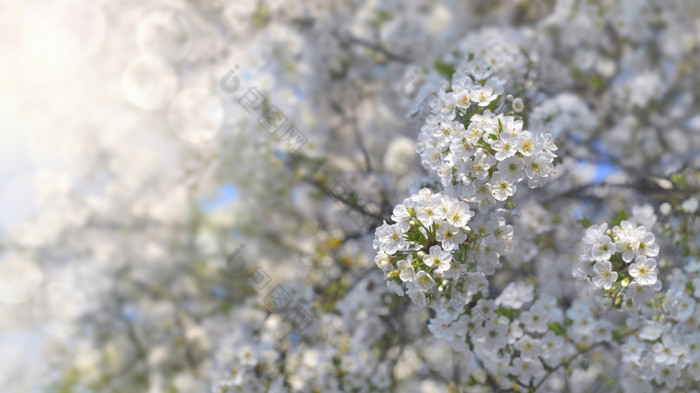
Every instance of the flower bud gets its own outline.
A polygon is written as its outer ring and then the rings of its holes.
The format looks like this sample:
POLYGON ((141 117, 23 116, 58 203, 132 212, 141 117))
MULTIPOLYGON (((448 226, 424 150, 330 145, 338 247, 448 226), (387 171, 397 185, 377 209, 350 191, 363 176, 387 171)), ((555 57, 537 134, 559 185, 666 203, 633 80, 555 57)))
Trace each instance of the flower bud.
POLYGON ((621 308, 622 303, 623 301, 622 297, 618 296, 617 298, 616 296, 614 303, 614 307, 618 309, 621 308))

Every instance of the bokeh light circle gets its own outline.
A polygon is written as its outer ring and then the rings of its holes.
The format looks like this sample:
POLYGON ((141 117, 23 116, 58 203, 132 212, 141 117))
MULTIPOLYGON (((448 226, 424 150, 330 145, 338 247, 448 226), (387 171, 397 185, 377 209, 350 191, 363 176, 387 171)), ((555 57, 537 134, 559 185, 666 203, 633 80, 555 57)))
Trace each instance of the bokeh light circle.
POLYGON ((143 55, 131 61, 127 66, 122 76, 121 84, 123 93, 125 97, 130 103, 139 108, 146 110, 153 110, 163 107, 168 104, 176 91, 177 85, 177 77, 170 64, 161 57, 150 55, 143 55))

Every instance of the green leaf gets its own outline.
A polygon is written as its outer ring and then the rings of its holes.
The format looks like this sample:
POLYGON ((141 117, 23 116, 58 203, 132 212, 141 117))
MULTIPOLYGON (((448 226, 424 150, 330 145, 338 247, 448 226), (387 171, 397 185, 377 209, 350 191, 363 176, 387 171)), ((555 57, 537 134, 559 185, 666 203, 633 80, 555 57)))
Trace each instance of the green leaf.
POLYGON ((620 340, 622 336, 620 332, 616 330, 613 330, 612 332, 612 336, 615 341, 619 341, 620 340))
POLYGON ((627 215, 625 211, 624 210, 620 210, 620 212, 613 218, 612 222, 612 226, 617 226, 623 221, 627 219, 627 215))
POLYGON ((504 209, 511 210, 515 209, 516 206, 515 205, 511 198, 509 197, 506 202, 504 206, 504 209))
POLYGON ((488 137, 493 140, 497 140, 498 138, 499 137, 495 134, 489 134, 488 137))
POLYGON ((681 188, 685 187, 687 183, 687 177, 683 175, 675 174, 671 176, 671 180, 677 185, 681 188))
POLYGON ((434 63, 434 67, 437 72, 444 76, 448 78, 451 78, 455 71, 455 67, 450 64, 442 62, 438 60, 434 63))
POLYGON ((549 330, 553 331, 556 335, 561 336, 567 335, 566 334, 566 329, 558 322, 552 322, 548 324, 548 326, 549 330))
POLYGON ((391 12, 385 11, 379 11, 376 13, 377 19, 378 17, 379 22, 389 21, 389 20, 393 19, 393 15, 391 12))
POLYGON ((620 253, 616 253, 611 256, 610 261, 613 265, 613 266, 620 267, 625 266, 626 264, 622 258, 621 254, 620 253))
POLYGON ((578 81, 583 78, 583 73, 578 67, 574 66, 572 66, 570 70, 570 73, 573 80, 574 78, 574 81, 578 81))
POLYGON ((597 91, 601 90, 604 84, 604 81, 601 75, 596 75, 592 78, 591 83, 591 84, 594 90, 597 91))
POLYGON ((577 221, 580 224, 585 228, 588 228, 593 225, 593 222, 589 220, 586 216, 583 217, 577 221))
POLYGON ((496 310, 498 316, 506 316, 511 322, 513 319, 513 310, 502 306, 496 310))

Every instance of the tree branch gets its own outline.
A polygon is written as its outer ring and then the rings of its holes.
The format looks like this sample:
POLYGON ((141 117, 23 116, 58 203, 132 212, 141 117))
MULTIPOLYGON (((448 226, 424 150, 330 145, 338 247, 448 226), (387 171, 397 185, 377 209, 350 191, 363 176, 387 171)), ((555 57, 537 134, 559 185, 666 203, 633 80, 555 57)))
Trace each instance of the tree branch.
POLYGON ((350 45, 357 45, 366 47, 382 54, 391 60, 403 63, 413 63, 412 59, 406 56, 394 53, 385 48, 381 45, 376 43, 370 42, 361 38, 350 36, 343 37, 337 32, 333 32, 332 34, 341 44, 345 46, 350 45))

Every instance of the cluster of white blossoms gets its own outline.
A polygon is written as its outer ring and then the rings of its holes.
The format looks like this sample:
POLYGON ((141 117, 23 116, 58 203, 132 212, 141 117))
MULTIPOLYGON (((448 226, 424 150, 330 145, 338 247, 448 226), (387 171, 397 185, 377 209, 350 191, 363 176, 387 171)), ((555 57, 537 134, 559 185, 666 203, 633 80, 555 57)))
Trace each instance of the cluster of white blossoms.
POLYGON ((654 258, 659 254, 659 247, 656 243, 654 234, 645 227, 623 219, 619 224, 609 229, 607 223, 599 225, 593 225, 588 228, 583 239, 584 251, 581 257, 583 261, 587 261, 591 270, 577 269, 575 273, 577 277, 590 282, 596 288, 602 288, 615 302, 615 306, 621 307, 624 298, 629 306, 634 303, 631 295, 644 291, 644 287, 651 287, 656 290, 660 290, 661 284, 657 279, 657 262, 654 258))
POLYGON ((549 134, 535 134, 523 129, 524 120, 515 114, 523 109, 520 99, 508 106, 502 95, 506 81, 494 76, 488 62, 476 57, 458 66, 448 89, 445 85, 431 104, 431 112, 420 132, 417 150, 425 167, 440 177, 445 193, 436 193, 425 187, 393 209, 392 224, 385 223, 375 231, 374 248, 379 250, 374 262, 384 271, 389 287, 402 296, 406 294, 418 305, 441 309, 446 307, 457 312, 471 301, 474 294, 484 290, 481 280, 501 266, 501 258, 510 248, 513 237, 513 227, 506 222, 506 204, 515 193, 517 183, 528 177, 530 187, 542 185, 552 171, 556 147, 549 134), (468 225, 475 216, 471 203, 484 217, 476 217, 474 225, 468 225))
MULTIPOLYGON (((216 356, 212 370, 218 382, 207 392, 216 393, 277 393, 300 392, 304 393, 323 392, 382 392, 389 391, 392 381, 390 365, 394 362, 394 357, 387 358, 385 351, 380 350, 382 331, 381 310, 375 304, 381 304, 385 289, 380 285, 381 277, 366 277, 362 283, 350 291, 337 304, 336 313, 315 313, 317 329, 302 327, 278 313, 252 309, 246 305, 237 306, 235 311, 239 319, 238 327, 223 338, 222 350, 216 356)), ((307 287, 289 281, 284 283, 284 287, 295 291, 306 291, 307 287)), ((417 383, 413 376, 408 376, 405 381, 408 385, 417 383)), ((419 322, 407 313, 406 317, 413 323, 419 322)))
POLYGON ((533 386, 546 375, 545 366, 555 365, 568 355, 574 352, 574 346, 562 337, 564 316, 556 304, 556 300, 550 296, 543 296, 532 302, 534 288, 530 285, 519 284, 507 287, 497 299, 479 299, 472 309, 453 322, 444 317, 445 312, 438 312, 438 317, 431 320, 429 328, 438 338, 449 342, 454 349, 461 352, 468 358, 477 357, 500 386, 533 386), (524 295, 512 308, 501 305, 506 298, 517 298, 524 295), (560 329, 558 334, 549 328, 550 323, 560 329))
MULTIPOLYGON (((594 225, 587 228, 583 241, 584 249, 581 259, 585 267, 576 269, 574 276, 588 284, 588 289, 604 292, 604 298, 593 296, 591 300, 599 304, 603 313, 612 306, 621 311, 616 315, 609 313, 607 318, 600 322, 608 327, 607 334, 597 328, 592 332, 597 336, 587 345, 595 345, 599 336, 608 335, 601 342, 619 342, 620 364, 612 366, 619 367, 624 392, 681 391, 690 391, 700 379, 700 353, 696 350, 700 345, 700 336, 697 332, 700 325, 700 309, 696 308, 700 295, 698 273, 700 266, 697 259, 682 253, 679 259, 686 261, 682 268, 671 268, 668 252, 657 266, 656 258, 661 258, 659 241, 664 242, 664 238, 657 239, 651 230, 657 228, 657 218, 651 205, 633 206, 631 217, 627 218, 623 210, 617 216, 618 225, 608 228, 608 224, 594 225), (665 282, 665 290, 661 292, 662 278, 665 282)), ((580 325, 589 325, 589 321, 577 320, 569 316, 570 308, 566 315, 574 321, 567 324, 567 335, 580 325)), ((669 223, 662 223, 665 228, 669 223)))
POLYGON ((639 315, 627 319, 626 325, 637 333, 628 339, 620 347, 625 378, 624 384, 630 386, 624 391, 633 392, 650 392, 660 388, 675 389, 672 391, 687 391, 700 380, 700 353, 698 349, 700 345, 700 310, 696 307, 700 293, 697 289, 700 282, 697 277, 700 264, 691 258, 682 269, 675 269, 669 276, 669 288, 656 296, 652 293, 634 295, 645 301, 639 310, 639 315))
POLYGON ((423 188, 416 194, 408 198, 394 208, 392 219, 396 224, 385 223, 376 230, 374 245, 379 250, 374 262, 384 271, 389 287, 401 296, 407 293, 416 304, 426 306, 429 299, 443 295, 445 300, 460 298, 461 307, 473 289, 462 280, 472 272, 491 272, 498 265, 499 255, 504 252, 512 235, 512 229, 499 214, 493 214, 489 221, 473 230, 468 224, 475 215, 466 202, 423 188), (469 258, 466 251, 470 249, 475 257, 469 258))
POLYGON ((542 185, 552 170, 556 147, 550 134, 535 134, 523 128, 523 121, 520 117, 497 113, 504 108, 506 100, 500 99, 506 81, 492 75, 488 63, 477 59, 464 64, 453 76, 451 85, 440 90, 436 99, 432 104, 432 110, 420 132, 417 149, 424 167, 438 175, 447 194, 478 204, 479 210, 485 212, 515 195, 516 185, 526 177, 531 188, 542 185))

